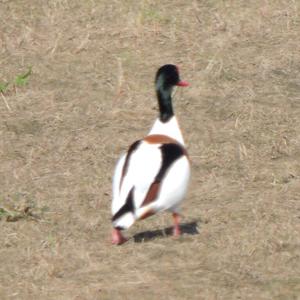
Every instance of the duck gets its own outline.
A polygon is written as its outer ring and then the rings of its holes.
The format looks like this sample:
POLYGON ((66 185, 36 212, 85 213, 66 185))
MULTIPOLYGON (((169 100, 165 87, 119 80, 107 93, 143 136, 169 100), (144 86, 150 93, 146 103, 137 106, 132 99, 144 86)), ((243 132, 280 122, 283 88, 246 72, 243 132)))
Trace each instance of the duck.
POLYGON ((137 221, 145 219, 160 212, 167 211, 172 213, 174 226, 173 229, 173 236, 177 237, 181 235, 180 224, 180 205, 186 194, 190 177, 190 160, 185 145, 182 133, 177 119, 174 113, 172 102, 172 93, 175 86, 186 87, 189 83, 180 79, 179 70, 177 66, 172 64, 167 64, 162 66, 157 70, 155 78, 155 89, 158 102, 159 114, 148 134, 143 138, 134 142, 129 146, 128 151, 121 156, 116 165, 112 181, 112 203, 111 207, 112 217, 112 244, 120 245, 129 240, 123 236, 122 231, 127 229, 137 221))

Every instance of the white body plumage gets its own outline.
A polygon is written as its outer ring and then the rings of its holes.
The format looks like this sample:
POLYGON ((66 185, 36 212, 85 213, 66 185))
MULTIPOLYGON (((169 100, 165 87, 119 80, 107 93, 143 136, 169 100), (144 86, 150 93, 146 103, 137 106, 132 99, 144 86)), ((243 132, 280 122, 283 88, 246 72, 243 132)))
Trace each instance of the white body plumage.
POLYGON ((149 134, 146 138, 140 141, 135 149, 120 158, 117 164, 113 181, 113 190, 112 213, 113 217, 125 205, 129 194, 132 188, 134 188, 132 198, 134 208, 114 220, 114 226, 118 228, 126 229, 132 225, 137 220, 142 218, 148 214, 153 214, 157 212, 168 210, 174 212, 178 212, 180 202, 182 201, 186 193, 190 175, 190 164, 186 153, 183 147, 183 139, 175 117, 171 118, 170 123, 165 124, 157 120, 149 134), (156 177, 162 168, 165 160, 168 153, 164 153, 161 147, 167 144, 175 145, 167 150, 178 152, 172 160, 172 158, 160 181, 156 197, 149 203, 143 205, 151 187, 154 182, 156 177), (127 167, 124 166, 126 162, 127 157, 127 167), (126 173, 123 172, 126 167, 126 173), (156 133, 163 133, 159 135, 156 133))

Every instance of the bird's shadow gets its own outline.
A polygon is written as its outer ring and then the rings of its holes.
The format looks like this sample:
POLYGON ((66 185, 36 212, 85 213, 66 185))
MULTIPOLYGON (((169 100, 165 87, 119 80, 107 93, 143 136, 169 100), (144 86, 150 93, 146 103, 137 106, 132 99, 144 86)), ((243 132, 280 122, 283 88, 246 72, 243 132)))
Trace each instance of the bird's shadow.
MULTIPOLYGON (((171 236, 173 232, 173 227, 169 227, 162 229, 158 230, 148 231, 141 232, 133 236, 134 242, 137 243, 145 242, 158 238, 169 236, 171 236)), ((184 223, 180 224, 181 233, 183 234, 194 235, 199 234, 199 226, 197 221, 191 221, 193 222, 184 223)))

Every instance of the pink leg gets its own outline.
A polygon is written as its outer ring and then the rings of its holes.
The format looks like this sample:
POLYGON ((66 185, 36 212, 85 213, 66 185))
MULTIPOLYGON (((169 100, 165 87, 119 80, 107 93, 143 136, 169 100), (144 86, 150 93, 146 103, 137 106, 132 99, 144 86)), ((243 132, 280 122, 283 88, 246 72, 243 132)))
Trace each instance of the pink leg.
POLYGON ((128 240, 122 235, 120 230, 114 228, 112 232, 112 244, 119 245, 120 245, 126 242, 128 240))
POLYGON ((175 213, 173 213, 174 226, 173 231, 173 235, 174 237, 178 237, 182 234, 181 233, 179 222, 180 222, 180 218, 179 214, 175 213))

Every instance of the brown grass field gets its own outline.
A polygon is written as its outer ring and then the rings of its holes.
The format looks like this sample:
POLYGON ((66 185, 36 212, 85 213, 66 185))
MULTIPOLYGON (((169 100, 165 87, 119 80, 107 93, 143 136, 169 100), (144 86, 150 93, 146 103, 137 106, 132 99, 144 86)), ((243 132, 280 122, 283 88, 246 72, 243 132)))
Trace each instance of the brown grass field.
POLYGON ((300 299, 300 26, 300 2, 296 0, 223 0, 180 1, 62 0, 45 1, 39 0, 1 0, 0 5, 0 232, 0 299, 72 299, 76 300, 103 299, 300 299), (174 240, 168 233, 172 222, 170 214, 161 214, 134 225, 126 234, 131 239, 123 246, 111 246, 110 241, 110 224, 111 182, 115 161, 131 142, 146 135, 158 113, 153 82, 156 69, 164 63, 174 63, 180 66, 182 80, 190 81, 191 87, 177 90, 174 103, 192 161, 192 178, 188 194, 182 206, 184 236, 174 240), (22 77, 31 67, 32 73, 22 77))

